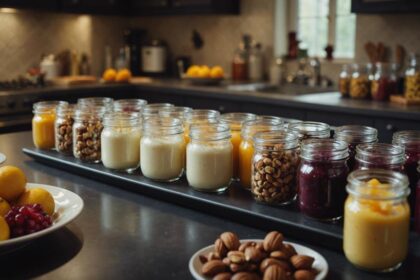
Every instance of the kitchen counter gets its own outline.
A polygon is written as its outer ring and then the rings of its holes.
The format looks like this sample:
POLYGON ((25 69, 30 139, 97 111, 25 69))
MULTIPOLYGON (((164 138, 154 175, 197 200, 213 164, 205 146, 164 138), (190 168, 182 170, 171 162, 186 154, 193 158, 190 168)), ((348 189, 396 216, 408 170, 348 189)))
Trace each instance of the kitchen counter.
MULTIPOLYGON (((192 279, 188 269, 188 261, 192 254, 199 249, 212 243, 220 233, 227 230, 236 232, 242 238, 264 238, 265 232, 255 228, 239 224, 147 197, 122 190, 97 182, 93 179, 81 177, 37 163, 24 155, 20 150, 24 147, 32 146, 30 132, 0 135, 0 151, 8 156, 6 164, 16 165, 23 169, 28 177, 28 181, 53 185, 68 189, 80 195, 84 201, 85 207, 81 215, 72 223, 66 227, 30 243, 26 246, 10 253, 0 252, 0 279, 25 278, 64 279, 192 279)), ((287 240, 300 243, 320 252, 329 261, 330 273, 327 279, 416 279, 420 272, 420 249, 419 242, 411 245, 411 253, 401 269, 391 274, 373 274, 356 269, 347 261, 342 253, 311 245, 302 240, 294 240, 292 236, 286 236, 287 240)))

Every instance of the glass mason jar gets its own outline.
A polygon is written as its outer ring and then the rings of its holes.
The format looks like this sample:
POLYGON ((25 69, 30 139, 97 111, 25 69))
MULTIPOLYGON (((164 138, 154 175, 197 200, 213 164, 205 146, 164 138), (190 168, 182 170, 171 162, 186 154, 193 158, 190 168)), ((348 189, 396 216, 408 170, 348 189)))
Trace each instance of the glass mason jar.
POLYGON ((408 180, 405 174, 388 170, 378 169, 358 170, 351 173, 348 178, 347 191, 349 195, 345 203, 343 247, 347 259, 356 266, 363 269, 379 272, 388 272, 397 269, 406 258, 408 247, 410 210, 406 199, 410 192, 408 188, 408 180))
POLYGON ((86 98, 79 98, 77 101, 77 102, 78 107, 90 106, 99 107, 105 107, 110 110, 114 109, 113 108, 113 99, 108 97, 88 97, 86 98))
POLYGON ((405 72, 405 92, 404 94, 407 99, 419 99, 420 97, 420 68, 417 55, 413 53, 411 53, 409 57, 409 65, 405 72))
POLYGON ((169 103, 152 103, 144 106, 143 111, 143 118, 154 117, 158 117, 160 111, 167 108, 174 107, 174 105, 169 103))
POLYGON ((192 114, 193 110, 192 108, 188 107, 176 106, 172 106, 174 107, 167 107, 163 108, 159 111, 159 115, 163 117, 170 117, 179 119, 185 124, 186 119, 192 114))
POLYGON ((140 155, 141 119, 138 112, 111 112, 106 114, 105 115, 103 121, 104 128, 101 134, 101 158, 103 165, 107 168, 120 171, 126 171, 130 173, 137 169, 140 163, 140 155))
POLYGON ((221 115, 221 120, 229 125, 231 130, 231 140, 233 147, 233 176, 234 180, 239 180, 238 174, 239 156, 239 147, 242 140, 241 136, 242 124, 247 121, 254 120, 258 117, 254 114, 248 113, 242 113, 238 112, 236 113, 229 113, 221 115))
POLYGON ((76 104, 69 104, 61 105, 61 104, 57 106, 56 112, 55 129, 55 147, 58 152, 67 155, 73 155, 73 129, 72 129, 74 121, 74 116, 76 108, 76 104))
POLYGON ((372 143, 368 144, 360 144, 356 147, 355 164, 355 169, 367 169, 378 168, 390 170, 403 172, 404 168, 405 156, 403 148, 399 146, 385 143, 372 143))
POLYGON ((294 201, 296 197, 296 178, 299 161, 299 146, 298 135, 292 132, 278 131, 273 132, 262 132, 255 134, 253 139, 254 145, 254 152, 252 164, 251 191, 256 201, 271 204, 276 204, 283 205, 288 204, 294 201))
POLYGON ((348 157, 348 145, 346 142, 332 139, 308 139, 301 142, 301 152, 300 156, 301 160, 297 173, 298 189, 298 198, 300 211, 307 216, 322 220, 331 221, 336 220, 341 218, 343 214, 343 207, 346 196, 345 186, 347 177, 349 170, 346 162, 348 157))
POLYGON ((142 99, 120 99, 113 102, 113 110, 117 112, 142 112, 142 109, 147 105, 147 101, 142 99))
POLYGON ((242 126, 241 137, 241 142, 239 146, 239 154, 238 158, 239 162, 238 167, 238 173, 240 181, 240 185, 244 188, 249 190, 251 187, 251 180, 252 160, 254 152, 253 139, 254 135, 259 132, 278 131, 284 131, 284 125, 282 119, 269 120, 265 119, 257 120, 246 121, 242 126))
POLYGON ((354 64, 353 67, 353 71, 352 76, 350 81, 350 85, 349 92, 351 97, 357 99, 365 99, 369 97, 370 91, 370 84, 368 74, 368 67, 365 65, 354 64))
POLYGON ((92 106, 84 107, 82 104, 82 107, 78 107, 75 112, 75 121, 73 125, 73 155, 82 161, 87 162, 99 163, 101 160, 101 135, 103 128, 102 120, 106 110, 106 108, 101 106, 92 106))
POLYGON ((377 129, 370 127, 366 126, 354 125, 346 125, 335 128, 334 139, 344 141, 348 143, 349 153, 349 158, 347 164, 351 172, 354 168, 355 162, 356 146, 360 144, 369 143, 375 143, 378 141, 377 134, 377 129))
POLYGON ((371 84, 371 96, 373 100, 382 101, 388 101, 391 94, 396 93, 396 82, 392 82, 390 73, 391 73, 390 69, 388 64, 378 63, 376 65, 376 71, 373 77, 371 84))
POLYGON ((316 138, 330 138, 331 134, 330 126, 329 125, 325 123, 318 122, 302 121, 304 122, 300 122, 290 123, 288 126, 288 130, 297 133, 299 136, 299 141, 301 141, 305 139, 316 138))
POLYGON ((220 114, 217 110, 213 110, 198 109, 194 110, 189 114, 187 116, 184 123, 185 128, 184 135, 187 144, 190 140, 189 137, 189 130, 192 125, 203 124, 216 123, 218 122, 220 118, 220 114))
POLYGON ((196 190, 210 192, 223 192, 228 188, 232 179, 233 171, 231 134, 229 125, 225 123, 219 123, 213 124, 204 124, 192 125, 190 128, 190 144, 188 142, 186 156, 187 162, 186 175, 189 185, 196 190))
POLYGON ((349 91, 350 89, 350 84, 351 76, 349 68, 349 65, 346 64, 342 66, 342 69, 339 75, 339 80, 338 84, 339 88, 339 92, 341 93, 342 97, 349 97, 350 95, 349 91))
POLYGON ((183 136, 183 128, 181 120, 167 117, 152 116, 144 120, 143 127, 143 135, 140 142, 140 164, 141 170, 144 176, 153 180, 160 181, 170 182, 178 180, 182 175, 184 171, 185 159, 185 140, 183 136))
POLYGON ((410 207, 413 213, 414 213, 416 186, 419 178, 417 170, 418 164, 420 160, 420 131, 401 131, 393 133, 393 139, 392 143, 399 146, 403 148, 405 152, 405 157, 404 170, 407 175, 409 179, 409 185, 412 195, 409 197, 410 207))
POLYGON ((56 117, 56 108, 59 104, 63 106, 69 103, 62 101, 42 101, 33 104, 33 111, 34 115, 32 119, 32 132, 33 142, 36 148, 43 149, 47 150, 55 148, 55 132, 54 125, 56 117))
POLYGON ((267 115, 260 115, 256 117, 258 118, 256 119, 261 120, 278 120, 283 122, 284 124, 285 129, 287 129, 289 124, 295 123, 299 123, 303 121, 302 120, 287 118, 280 117, 267 115))
POLYGON ((416 194, 415 213, 415 230, 419 235, 420 233, 420 161, 418 161, 417 172, 418 182, 417 180, 416 194))

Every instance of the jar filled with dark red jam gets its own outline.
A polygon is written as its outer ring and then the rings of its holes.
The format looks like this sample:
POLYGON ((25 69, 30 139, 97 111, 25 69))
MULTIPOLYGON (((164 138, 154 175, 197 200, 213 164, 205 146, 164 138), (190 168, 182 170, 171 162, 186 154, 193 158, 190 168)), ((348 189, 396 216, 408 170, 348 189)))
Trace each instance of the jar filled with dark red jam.
POLYGON ((338 220, 342 217, 346 195, 346 182, 349 171, 347 164, 348 154, 348 145, 346 142, 332 139, 308 139, 301 142, 301 161, 297 172, 298 192, 298 202, 300 210, 303 214, 309 217, 321 220, 330 221, 338 220))
POLYGON ((319 138, 330 138, 331 134, 331 130, 329 125, 325 123, 320 122, 316 122, 304 121, 303 122, 289 123, 288 126, 288 131, 290 131, 296 133, 299 137, 299 141, 306 140, 304 139, 319 138))
POLYGON ((377 134, 377 129, 370 127, 366 126, 354 125, 346 125, 335 128, 334 139, 344 141, 348 143, 349 153, 349 158, 347 163, 350 170, 352 171, 354 168, 355 162, 356 146, 360 144, 369 143, 375 143, 378 141, 377 134))
POLYGON ((411 195, 409 197, 409 201, 412 212, 410 213, 414 213, 416 187, 418 179, 417 165, 420 160, 420 131, 412 131, 408 130, 406 131, 401 131, 393 133, 393 144, 397 145, 403 148, 405 152, 405 159, 404 170, 407 175, 409 179, 409 186, 411 191, 411 195))
POLYGON ((397 145, 384 143, 372 143, 370 144, 360 144, 356 146, 355 165, 354 170, 359 169, 363 170, 376 168, 396 171, 403 172, 404 168, 405 156, 403 148, 397 145))
POLYGON ((418 182, 417 180, 416 194, 415 213, 415 230, 419 235, 420 233, 420 161, 416 164, 418 164, 417 168, 418 182))

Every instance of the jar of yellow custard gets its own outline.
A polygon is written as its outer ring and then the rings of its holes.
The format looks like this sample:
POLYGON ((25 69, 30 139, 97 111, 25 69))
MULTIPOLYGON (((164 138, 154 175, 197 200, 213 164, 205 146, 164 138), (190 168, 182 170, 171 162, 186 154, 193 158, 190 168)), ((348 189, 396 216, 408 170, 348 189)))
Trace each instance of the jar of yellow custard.
POLYGON ((54 126, 56 115, 56 108, 59 104, 64 106, 69 103, 62 101, 43 101, 33 104, 33 110, 34 116, 32 120, 32 129, 33 141, 36 148, 43 149, 53 149, 55 146, 55 131, 54 126))
POLYGON ((238 173, 241 186, 249 190, 251 186, 251 176, 252 164, 254 152, 253 140, 252 139, 256 133, 261 132, 275 131, 279 131, 284 130, 284 125, 282 120, 278 119, 258 119, 244 122, 242 126, 241 135, 241 142, 239 146, 238 159, 238 173))
POLYGON ((408 248, 410 211, 407 199, 409 192, 407 176, 398 172, 381 169, 372 169, 368 170, 356 170, 349 175, 347 189, 349 195, 345 203, 343 249, 348 260, 357 267, 367 270, 379 272, 388 272, 397 269, 402 263, 406 257, 408 248))
POLYGON ((242 140, 241 135, 242 124, 247 121, 251 120, 255 120, 257 118, 256 114, 235 112, 236 113, 231 113, 223 114, 221 117, 222 122, 226 122, 230 126, 231 134, 231 140, 233 148, 232 152, 233 160, 233 180, 239 180, 238 174, 239 156, 239 147, 242 140))

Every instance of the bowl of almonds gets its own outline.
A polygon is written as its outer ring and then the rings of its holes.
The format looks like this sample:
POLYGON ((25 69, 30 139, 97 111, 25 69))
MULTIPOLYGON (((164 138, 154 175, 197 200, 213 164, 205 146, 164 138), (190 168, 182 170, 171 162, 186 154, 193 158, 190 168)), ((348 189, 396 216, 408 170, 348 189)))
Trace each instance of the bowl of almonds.
POLYGON ((328 270, 328 265, 325 259, 317 252, 307 247, 297 244, 289 242, 285 242, 282 234, 277 231, 272 231, 266 235, 264 239, 251 239, 239 240, 238 236, 232 232, 224 232, 215 240, 214 244, 206 247, 195 253, 190 260, 189 267, 191 273, 196 280, 259 280, 320 280, 326 277, 328 270))

